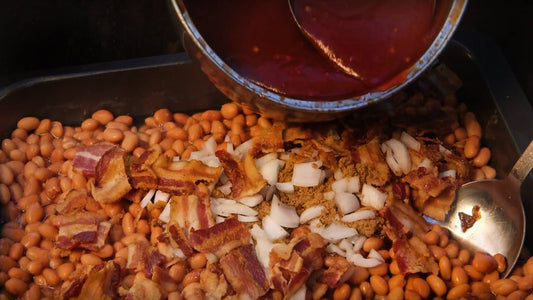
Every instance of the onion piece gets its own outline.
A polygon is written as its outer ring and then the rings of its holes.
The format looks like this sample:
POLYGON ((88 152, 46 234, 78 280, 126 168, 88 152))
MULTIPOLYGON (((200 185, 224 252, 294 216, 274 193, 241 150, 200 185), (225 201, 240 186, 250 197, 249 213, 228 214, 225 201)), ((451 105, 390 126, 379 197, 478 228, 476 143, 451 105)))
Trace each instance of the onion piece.
POLYGON ((143 208, 144 208, 150 203, 151 203, 152 198, 156 192, 155 189, 150 189, 140 202, 140 206, 143 208))
POLYGON ((328 191, 330 192, 324 192, 323 195, 324 199, 329 200, 333 200, 335 198, 335 194, 337 194, 333 191, 328 191))
POLYGON ((273 221, 274 221, 278 224, 283 227, 290 228, 295 228, 299 226, 300 220, 295 208, 286 204, 282 203, 275 194, 272 199, 271 206, 270 215, 273 221))
POLYGON ((270 238, 264 230, 258 225, 254 224, 250 230, 251 235, 256 242, 255 249, 257 256, 263 267, 268 270, 269 266, 270 258, 270 253, 271 249, 275 246, 270 240, 270 238))
POLYGON ((325 206, 321 205, 316 205, 318 206, 313 206, 306 209, 301 213, 300 218, 300 224, 302 224, 306 223, 311 220, 320 216, 325 209, 325 206))
POLYGON ((288 232, 279 225, 268 215, 263 218, 262 222, 263 226, 263 229, 268 236, 270 240, 274 240, 283 238, 287 236, 288 236, 288 232))
POLYGON ((342 239, 351 237, 357 234, 357 232, 354 228, 348 227, 337 223, 333 223, 325 227, 322 231, 321 229, 320 235, 325 239, 330 242, 335 242, 342 239))
POLYGON ((360 190, 361 189, 359 177, 358 176, 354 176, 352 177, 346 177, 346 192, 353 193, 358 193, 360 190))
POLYGON ((158 203, 159 202, 167 203, 170 197, 170 194, 159 190, 157 190, 154 197, 154 201, 153 201, 156 206, 158 203))
POLYGON ((262 164, 260 168, 259 167, 259 172, 269 185, 274 185, 276 184, 278 180, 278 176, 280 168, 279 160, 277 159, 273 159, 262 164))
POLYGON ((332 184, 332 190, 336 193, 342 193, 347 192, 347 179, 345 178, 334 181, 332 184))
POLYGON ((353 237, 348 240, 353 244, 352 250, 354 253, 359 252, 362 248, 365 241, 366 241, 367 237, 363 235, 357 235, 353 237))
POLYGON ((267 154, 255 160, 255 164, 258 169, 259 169, 264 165, 269 162, 277 159, 277 153, 273 152, 268 154, 267 154))
POLYGON ((227 195, 231 194, 231 191, 232 183, 233 182, 229 181, 224 184, 218 187, 217 189, 222 193, 227 196, 227 195))
POLYGON ((257 222, 259 220, 257 216, 250 216, 238 215, 238 220, 241 222, 246 223, 257 222))
POLYGON ((421 163, 417 166, 417 169, 421 167, 423 167, 427 170, 429 171, 433 169, 433 164, 431 160, 427 158, 424 158, 421 163))
POLYGON ((295 164, 293 171, 292 183, 296 186, 307 187, 311 187, 319 185, 325 176, 325 172, 319 168, 323 165, 321 161, 314 162, 310 162, 295 164))
POLYGON ((418 152, 420 151, 421 145, 419 141, 418 141, 413 137, 404 131, 403 130, 400 137, 400 141, 405 144, 408 148, 412 149, 418 152))
POLYGON ((259 194, 257 194, 252 196, 240 198, 239 197, 238 201, 243 204, 250 207, 254 207, 261 203, 263 200, 263 196, 259 194))
POLYGON ((361 220, 369 219, 373 219, 376 217, 374 211, 366 209, 362 209, 346 215, 342 217, 341 221, 346 223, 355 222, 361 220))
POLYGON ((347 240, 349 239, 344 239, 340 241, 338 245, 340 249, 344 250, 345 251, 349 250, 347 249, 351 249, 353 248, 352 244, 347 240))
POLYGON ((335 253, 339 255, 345 257, 347 253, 338 246, 330 243, 326 248, 326 251, 329 253, 335 253))
POLYGON ((383 208, 386 200, 388 197, 388 193, 382 192, 376 188, 369 184, 363 184, 362 191, 360 197, 361 204, 364 206, 369 206, 379 210, 383 208))
POLYGON ((347 253, 346 259, 350 262, 357 266, 367 268, 375 267, 381 264, 383 262, 379 260, 374 258, 364 258, 361 254, 357 253, 351 253, 349 254, 347 253))
POLYGON ((440 173, 439 174, 439 178, 450 177, 452 177, 454 180, 456 177, 456 170, 452 169, 444 171, 440 173))
POLYGON ((337 169, 336 169, 333 175, 335 180, 339 180, 343 179, 344 176, 341 169, 339 168, 337 169))
POLYGON ((159 216, 159 220, 160 220, 165 223, 168 223, 170 219, 170 203, 172 202, 168 202, 159 216))
POLYGON ((249 139, 249 140, 245 142, 240 144, 236 149, 235 147, 234 154, 236 158, 242 159, 249 151, 252 147, 253 146, 253 142, 252 139, 249 139))
POLYGON ((384 258, 381 255, 381 254, 374 249, 371 249, 367 257, 367 258, 371 258, 379 260, 382 262, 385 262, 384 258))
POLYGON ((277 182, 275 185, 278 190, 285 193, 294 193, 294 186, 292 182, 281 182, 283 183, 277 182))
POLYGON ((238 203, 228 204, 230 203, 224 203, 217 205, 214 207, 212 207, 213 212, 217 215, 223 216, 227 217, 234 214, 248 216, 257 216, 258 212, 255 210, 245 205, 238 203))
POLYGON ((358 200, 355 195, 351 193, 341 192, 340 193, 336 192, 335 194, 335 198, 334 198, 337 206, 341 211, 343 214, 347 214, 352 212, 359 208, 360 204, 358 200))
MULTIPOLYGON (((407 174, 411 168, 411 160, 409 152, 406 146, 401 142, 395 139, 389 139, 382 144, 382 151, 387 154, 386 156, 386 160, 392 170, 391 163, 394 167, 397 163, 397 165, 403 174, 407 174), (392 156, 388 155, 389 150, 392 156), (392 160, 389 158, 392 157, 392 160)), ((399 176, 396 172, 394 173, 399 176)))
POLYGON ((447 155, 451 155, 453 153, 450 150, 439 144, 439 152, 444 155, 447 156, 447 155))

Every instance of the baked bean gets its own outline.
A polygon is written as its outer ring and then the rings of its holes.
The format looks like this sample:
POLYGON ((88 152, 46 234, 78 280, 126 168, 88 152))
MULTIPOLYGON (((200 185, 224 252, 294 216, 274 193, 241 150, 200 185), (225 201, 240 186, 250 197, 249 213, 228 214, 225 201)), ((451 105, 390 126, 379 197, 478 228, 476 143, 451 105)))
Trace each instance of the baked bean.
POLYGON ((0 255, 0 270, 4 272, 7 272, 10 271, 8 270, 17 266, 17 262, 10 257, 6 255, 0 255))
POLYGON ((53 152, 54 148, 54 147, 52 143, 41 143, 40 146, 39 151, 40 149, 40 154, 44 156, 45 157, 50 157, 53 152))
POLYGON ((470 261, 471 256, 469 251, 465 249, 460 249, 458 257, 464 265, 468 264, 470 261))
POLYGON ((36 169, 33 175, 35 179, 39 180, 39 181, 43 182, 54 175, 52 171, 45 167, 41 167, 36 169))
POLYGON ((517 287, 521 290, 528 291, 533 289, 533 274, 529 274, 519 278, 517 281, 517 287))
POLYGON ((220 111, 214 110, 207 110, 202 113, 201 119, 204 120, 212 122, 212 121, 219 120, 222 118, 222 115, 220 111))
POLYGON ((60 279, 65 280, 67 280, 72 272, 76 269, 75 268, 74 264, 70 262, 66 262, 57 267, 57 273, 60 279))
POLYGON ((35 117, 22 117, 17 123, 17 127, 25 130, 28 131, 34 130, 38 128, 40 123, 39 119, 35 117))
POLYGON ((486 165, 489 161, 491 157, 491 152, 489 148, 485 147, 484 147, 480 149, 478 154, 474 157, 473 162, 472 160, 474 166, 478 167, 482 167, 486 165))
POLYGON ((503 273, 506 269, 507 267, 506 262, 506 258, 502 254, 498 253, 494 255, 494 259, 496 260, 497 264, 497 270, 499 273, 503 273))
POLYGON ((496 172, 494 168, 486 165, 481 167, 481 170, 485 176, 485 178, 490 179, 494 179, 496 176, 496 172))
POLYGON ((497 295, 501 295, 506 296, 517 289, 518 288, 518 284, 514 281, 510 279, 500 279, 496 281, 495 281, 490 284, 490 288, 493 293, 497 295))
POLYGON ((113 114, 110 111, 103 109, 99 110, 98 110, 92 114, 91 118, 99 122, 100 124, 105 125, 113 120, 114 118, 113 114))
POLYGON ((172 120, 173 116, 171 112, 167 109, 160 109, 156 111, 153 116, 155 122, 161 124, 172 120))
POLYGON ((181 282, 183 279, 186 273, 186 266, 182 263, 177 263, 173 265, 172 265, 169 270, 169 276, 176 282, 181 282))
POLYGON ((87 182, 87 181, 84 175, 80 173, 76 172, 72 175, 71 181, 72 179, 72 187, 76 190, 83 190, 86 188, 87 182))
POLYGON ((19 228, 10 228, 5 225, 4 225, 1 231, 3 237, 9 238, 11 240, 15 242, 20 242, 22 238, 25 234, 24 230, 19 228))
POLYGON ((41 239, 41 237, 39 233, 35 232, 29 232, 21 239, 20 243, 27 249, 38 245, 41 239))
POLYGON ((403 288, 405 286, 406 282, 405 278, 403 274, 398 274, 389 278, 388 282, 389 290, 390 290, 395 287, 401 287, 403 288))
POLYGON ((130 130, 128 129, 130 128, 126 125, 120 122, 111 121, 106 125, 106 129, 114 129, 118 130, 122 132, 130 130))
POLYGON ((427 282, 432 291, 438 296, 442 296, 446 293, 447 289, 445 282, 439 277, 433 274, 430 274, 426 279, 427 282))
POLYGON ((40 287, 39 285, 33 283, 31 284, 30 284, 29 288, 24 295, 24 299, 31 300, 38 300, 42 298, 40 287))
MULTIPOLYGON (((532 298, 531 293, 525 291, 519 290, 518 290, 509 294, 506 298, 508 300, 522 300, 527 299, 528 295, 530 300, 532 298)), ((498 295, 497 298, 498 300, 498 295)))
POLYGON ((481 137, 482 135, 482 131, 481 126, 472 112, 467 112, 464 117, 464 120, 465 128, 469 137, 474 136, 481 137))
POLYGON ((345 284, 342 284, 334 290, 333 295, 333 299, 336 300, 346 300, 350 297, 351 289, 349 285, 344 283, 345 284))
POLYGON ((452 259, 455 258, 457 258, 459 254, 459 247, 456 241, 450 241, 449 243, 444 249, 447 254, 448 257, 452 259))
POLYGON ((31 223, 39 222, 43 219, 44 215, 44 210, 40 203, 36 202, 34 202, 28 206, 26 213, 26 221, 28 224, 31 223))
POLYGON ((180 127, 174 127, 167 132, 167 136, 171 138, 184 141, 188 140, 188 132, 182 128, 180 127))
POLYGON ((206 264, 207 260, 204 254, 202 253, 194 253, 188 260, 190 265, 192 269, 198 269, 203 268, 206 264))
POLYGON ((449 146, 453 145, 456 141, 456 136, 452 133, 453 134, 449 134, 444 137, 443 141, 445 144, 449 146))
POLYGON ((483 282, 477 281, 471 283, 471 288, 472 294, 476 296, 486 294, 486 293, 490 293, 490 288, 489 284, 483 282))
POLYGON ((50 269, 51 268, 57 271, 57 269, 63 262, 63 260, 61 258, 57 257, 52 257, 49 262, 50 269))
POLYGON ((438 260, 443 256, 446 256, 446 251, 442 248, 438 246, 434 245, 429 245, 429 248, 433 256, 438 260))
POLYGON ((475 135, 467 138, 464 148, 464 154, 466 158, 470 159, 476 157, 476 156, 479 152, 480 148, 480 137, 479 137, 475 135))
POLYGON ((0 182, 3 184, 8 186, 12 184, 14 180, 15 175, 14 175, 12 170, 6 165, 4 164, 0 164, 0 182))
POLYGON ((461 141, 467 139, 468 135, 466 129, 462 127, 460 127, 456 129, 455 128, 454 133, 456 140, 461 141))
POLYGON ((362 294, 364 299, 370 299, 374 298, 374 289, 373 291, 371 284, 367 281, 363 281, 359 286, 359 288, 362 294))
POLYGON ((90 118, 85 120, 81 123, 81 128, 86 131, 93 131, 99 127, 100 125, 100 124, 96 119, 90 118))
POLYGON ((370 283, 375 293, 379 295, 386 295, 388 292, 388 285, 386 280, 382 277, 378 275, 373 275, 371 276, 370 277, 370 283))
POLYGON ((146 235, 150 233, 150 225, 149 225, 147 220, 143 219, 138 220, 136 226, 136 231, 142 234, 146 235))
POLYGON ((202 269, 195 269, 185 275, 182 281, 182 284, 184 287, 192 283, 201 281, 200 280, 200 276, 202 269))
POLYGON ((426 298, 429 297, 431 291, 430 288, 429 284, 424 279, 420 278, 417 277, 412 280, 412 289, 417 292, 417 294, 421 296, 422 298, 426 298))
POLYGON ((424 244, 425 243, 429 245, 434 245, 438 244, 440 237, 438 233, 432 230, 430 231, 428 231, 423 237, 424 244))
POLYGON ((370 237, 366 239, 363 244, 363 250, 368 253, 370 250, 375 249, 373 250, 378 250, 382 248, 384 243, 382 238, 377 237, 370 237))
POLYGON ((468 276, 465 270, 461 267, 454 267, 452 270, 451 276, 451 280, 452 284, 456 286, 462 284, 468 283, 468 276))
POLYGON ((13 259, 13 260, 17 260, 21 258, 23 255, 24 250, 24 246, 20 243, 15 243, 10 247, 9 252, 9 257, 13 259))
POLYGON ((533 274, 533 257, 532 255, 523 266, 522 268, 524 276, 525 275, 529 275, 533 274))
POLYGON ((368 268, 369 271, 371 275, 375 275, 384 276, 388 273, 389 268, 387 263, 382 263, 374 267, 368 268))
POLYGON ((451 276, 451 271, 452 271, 451 267, 451 263, 448 257, 447 256, 443 256, 439 259, 439 263, 440 275, 444 280, 450 280, 451 276))
POLYGON ((223 118, 228 119, 233 119, 239 112, 239 108, 237 104, 233 103, 227 103, 223 105, 222 106, 220 111, 223 118))
POLYGON ((59 122, 58 121, 54 121, 51 123, 51 127, 50 132, 53 137, 57 139, 63 137, 64 133, 64 129, 63 125, 59 122))
POLYGON ((446 294, 446 299, 460 299, 464 297, 469 291, 470 289, 470 285, 466 284, 460 284, 462 285, 458 285, 450 289, 447 295, 446 294))
POLYGON ((483 273, 479 271, 471 265, 465 265, 463 267, 466 272, 471 279, 479 281, 480 279, 481 281, 484 275, 483 273))
POLYGON ((80 256, 80 262, 85 265, 97 265, 101 263, 102 263, 102 259, 96 255, 91 253, 86 253, 80 256))
POLYGON ((135 232, 135 226, 133 216, 129 213, 125 213, 122 219, 122 227, 125 235, 127 235, 131 234, 135 232))
POLYGON ((127 115, 119 115, 121 116, 117 116, 114 120, 115 122, 119 122, 128 126, 131 126, 133 123, 133 118, 131 116, 127 115))
POLYGON ((201 138, 203 134, 203 130, 200 124, 194 124, 190 126, 188 130, 188 140, 190 141, 194 141, 201 138))
POLYGON ((476 251, 472 260, 472 266, 477 270, 483 273, 489 273, 497 269, 498 265, 496 259, 492 256, 486 253, 480 251, 476 251))
POLYGON ((34 157, 40 154, 40 146, 37 144, 32 144, 27 146, 25 153, 25 161, 31 160, 34 157))
POLYGON ((405 290, 404 294, 404 298, 407 300, 420 300, 422 299, 420 295, 416 292, 412 290, 405 290))
POLYGON ((106 128, 103 133, 103 136, 104 140, 105 140, 112 143, 116 143, 120 142, 124 139, 124 135, 122 131, 118 129, 112 128, 106 128))
POLYGON ((106 244, 96 252, 94 254, 101 258, 107 258, 111 257, 114 253, 114 248, 113 246, 109 244, 106 244))
POLYGON ((30 280, 30 274, 27 272, 19 268, 15 267, 13 268, 12 268, 8 271, 8 275, 12 278, 17 278, 22 280, 25 282, 29 282, 30 280))
POLYGON ((11 194, 10 190, 8 186, 2 183, 0 183, 0 204, 4 204, 3 205, 7 204, 10 199, 11 201, 11 194))
POLYGON ((387 300, 400 300, 404 299, 404 292, 402 288, 400 287, 395 287, 391 289, 386 297, 387 300))
POLYGON ((35 246, 33 247, 31 247, 26 250, 26 256, 31 260, 38 260, 47 261, 48 259, 48 251, 35 246))
POLYGON ((41 135, 48 132, 50 130, 51 126, 51 120, 49 119, 45 119, 41 120, 38 126, 35 130, 34 132, 39 135, 41 135))
POLYGON ((499 279, 499 273, 497 271, 493 271, 493 272, 485 274, 482 280, 484 282, 488 284, 495 281, 499 279))
POLYGON ((5 289, 10 293, 17 296, 21 296, 27 291, 28 287, 28 286, 24 281, 17 278, 9 278, 5 283, 5 289))
POLYGON ((59 284, 61 280, 57 274, 56 271, 49 268, 45 268, 42 272, 42 275, 48 284, 52 286, 55 286, 59 284))

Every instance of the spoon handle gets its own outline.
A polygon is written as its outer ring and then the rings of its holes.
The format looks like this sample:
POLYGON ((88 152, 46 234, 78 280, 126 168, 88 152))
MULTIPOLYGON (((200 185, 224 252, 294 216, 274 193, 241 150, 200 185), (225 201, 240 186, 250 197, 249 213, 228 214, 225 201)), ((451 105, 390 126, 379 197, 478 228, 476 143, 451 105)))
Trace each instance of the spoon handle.
POLYGON ((519 158, 513 167, 509 175, 512 176, 521 182, 525 179, 533 167, 533 140, 519 158))

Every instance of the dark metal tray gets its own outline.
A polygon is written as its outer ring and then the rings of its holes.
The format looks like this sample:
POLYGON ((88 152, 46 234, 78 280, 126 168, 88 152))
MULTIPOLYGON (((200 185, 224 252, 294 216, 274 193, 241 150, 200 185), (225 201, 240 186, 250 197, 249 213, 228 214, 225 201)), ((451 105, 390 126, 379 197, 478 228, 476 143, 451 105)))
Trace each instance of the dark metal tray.
MULTIPOLYGON (((174 111, 192 112, 217 107, 228 101, 208 80, 198 67, 190 62, 186 54, 178 54, 85 67, 64 75, 37 78, 19 82, 0 91, 0 136, 5 137, 16 127, 17 120, 28 115, 59 120, 66 124, 78 124, 96 110, 102 108, 108 109, 117 114, 128 114, 135 118, 143 118, 160 108, 168 108, 174 111)), ((491 165, 495 167, 500 177, 505 176, 509 171, 517 158, 533 138, 533 110, 515 79, 501 52, 489 41, 480 36, 458 31, 439 59, 457 74, 463 82, 463 86, 458 92, 459 99, 466 102, 469 109, 475 112, 484 129, 483 143, 489 146, 493 152, 491 165)), ((522 197, 526 211, 526 216, 533 214, 533 176, 529 176, 522 186, 522 197)), ((533 250, 533 236, 526 238, 525 246, 533 250)), ((533 224, 527 224, 527 232, 533 232, 533 224)))

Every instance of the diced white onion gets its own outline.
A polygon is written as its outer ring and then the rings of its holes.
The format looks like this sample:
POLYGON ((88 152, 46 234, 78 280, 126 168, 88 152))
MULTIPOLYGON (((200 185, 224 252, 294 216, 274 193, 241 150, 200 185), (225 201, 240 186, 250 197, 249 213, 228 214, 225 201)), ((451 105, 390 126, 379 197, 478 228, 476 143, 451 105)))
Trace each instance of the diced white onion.
POLYGON ((379 260, 374 258, 364 258, 361 254, 357 253, 354 253, 350 255, 347 252, 347 257, 346 255, 347 260, 357 266, 367 268, 375 267, 381 264, 383 262, 379 260))
POLYGON ((143 198, 140 203, 140 205, 143 209, 144 208, 151 202, 153 195, 154 197, 155 191, 154 189, 150 189, 147 193, 143 198))
MULTIPOLYGON (((386 156, 386 160, 392 170, 397 171, 392 167, 396 168, 396 164, 403 174, 407 174, 411 168, 411 160, 410 155, 406 146, 401 142, 395 139, 391 139, 384 142, 382 147, 382 151, 387 154, 386 156), (388 155, 389 150, 392 155, 388 155)), ((394 172, 397 176, 402 175, 394 172)))
POLYGON ((273 220, 278 224, 283 227, 290 228, 294 228, 298 227, 300 222, 299 217, 296 211, 295 207, 290 206, 282 203, 275 194, 272 199, 271 206, 270 215, 273 220))
POLYGON ((204 146, 202 150, 206 152, 209 155, 215 155, 216 147, 217 149, 217 144, 214 138, 214 137, 211 136, 208 140, 204 142, 204 146))
POLYGON ((358 176, 354 176, 352 177, 346 177, 346 185, 347 187, 346 192, 353 193, 358 193, 360 190, 361 189, 359 177, 358 176))
POLYGON ((286 193, 294 193, 294 186, 292 182, 281 182, 283 183, 277 182, 276 184, 276 188, 280 191, 286 193))
POLYGON ((370 219, 374 219, 375 215, 374 211, 366 209, 361 209, 363 210, 356 211, 350 214, 344 215, 341 220, 341 221, 349 223, 349 222, 353 222, 361 220, 370 219))
POLYGON ((345 178, 334 181, 332 184, 332 190, 336 193, 343 193, 347 191, 347 182, 346 178, 345 178))
POLYGON ((322 237, 330 242, 335 242, 344 238, 348 238, 357 234, 357 231, 353 228, 349 227, 336 223, 332 223, 323 229, 320 233, 322 237))
POLYGON ((254 216, 250 216, 238 215, 238 220, 241 222, 245 223, 254 222, 258 221, 258 217, 254 216))
POLYGON ((157 206, 158 202, 160 202, 167 203, 170 197, 170 194, 159 190, 157 190, 154 197, 154 204, 156 204, 157 206))
POLYGON ((440 144, 439 145, 439 152, 444 155, 446 156, 447 155, 451 155, 452 153, 451 151, 440 144))
POLYGON ((352 244, 347 240, 349 239, 344 239, 340 241, 338 245, 340 249, 344 250, 345 251, 349 250, 347 249, 351 249, 353 248, 352 244))
POLYGON ((295 164, 293 171, 292 183, 296 186, 307 187, 311 187, 319 185, 325 176, 325 172, 319 168, 323 165, 321 161, 314 162, 310 162, 295 164))
POLYGON ((359 252, 362 248, 363 245, 367 238, 366 236, 362 235, 356 235, 348 240, 353 244, 352 250, 354 253, 359 252))
POLYGON ((283 238, 287 236, 288 236, 288 232, 279 225, 268 215, 263 218, 262 222, 263 226, 263 230, 265 231, 268 236, 270 240, 274 240, 283 238))
POLYGON ((326 248, 326 251, 329 253, 335 253, 339 255, 345 257, 347 253, 338 246, 330 243, 326 248))
POLYGON ((239 197, 238 201, 243 204, 250 207, 254 207, 261 203, 263 200, 263 196, 259 194, 257 194, 252 196, 240 198, 239 197))
POLYGON ((379 190, 371 185, 367 184, 363 184, 362 191, 360 198, 361 204, 364 206, 369 206, 374 208, 377 210, 382 209, 388 196, 388 194, 379 190))
POLYGON ((335 180, 339 180, 343 178, 344 176, 341 169, 339 168, 335 170, 334 174, 334 178, 335 180))
POLYGON ((385 262, 384 258, 381 255, 381 254, 374 249, 371 249, 367 257, 367 258, 371 258, 376 259, 382 262, 385 262))
POLYGON ((301 213, 300 218, 300 224, 302 224, 306 223, 311 220, 320 216, 325 209, 326 208, 322 205, 316 205, 318 206, 313 206, 308 208, 301 213))
POLYGON ((232 185, 231 181, 229 181, 224 184, 218 187, 217 189, 222 193, 227 196, 228 195, 231 193, 231 189, 232 185))
POLYGON ((439 178, 450 177, 452 177, 454 180, 456 177, 456 170, 452 169, 444 171, 440 173, 439 174, 439 178))
POLYGON ((323 193, 324 199, 329 200, 333 200, 335 198, 335 194, 337 194, 333 191, 328 191, 330 192, 325 192, 323 193))
POLYGON ((271 250, 274 246, 266 232, 258 225, 254 224, 250 230, 251 235, 256 242, 255 249, 257 256, 263 267, 267 269, 269 268, 270 254, 271 250))
POLYGON ((218 214, 216 215, 224 216, 226 217, 234 214, 248 216, 255 216, 259 213, 257 211, 245 205, 238 203, 231 204, 224 203, 214 206, 216 207, 212 207, 213 213, 218 214))
POLYGON ((278 180, 278 176, 280 168, 280 165, 277 159, 273 159, 273 160, 268 161, 263 164, 259 167, 259 171, 262 176, 267 182, 270 185, 274 185, 276 184, 278 180))
POLYGON ((255 162, 256 167, 259 169, 264 165, 269 162, 277 159, 277 153, 273 152, 265 155, 257 159, 255 162))
POLYGON ((424 167, 426 170, 431 171, 433 168, 433 164, 431 160, 427 158, 423 158, 425 159, 419 164, 417 168, 424 167))
POLYGON ((404 131, 401 133, 400 140, 401 142, 405 144, 408 148, 412 149, 418 152, 420 151, 421 145, 419 141, 418 141, 413 137, 404 131))
POLYGON ((354 194, 350 193, 343 192, 339 193, 336 192, 335 197, 335 201, 337 206, 341 211, 343 214, 347 214, 352 212, 359 208, 360 204, 358 200, 354 194))
POLYGON ((252 147, 253 146, 253 142, 251 138, 250 140, 246 141, 247 142, 242 143, 234 150, 234 154, 237 158, 242 159, 249 151, 252 147))
POLYGON ((218 225, 218 223, 221 223, 225 221, 225 218, 221 216, 217 216, 215 217, 215 221, 218 225))
POLYGON ((170 219, 170 202, 168 202, 163 210, 159 216, 159 220, 160 220, 165 223, 168 223, 170 219))

